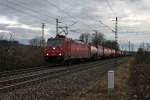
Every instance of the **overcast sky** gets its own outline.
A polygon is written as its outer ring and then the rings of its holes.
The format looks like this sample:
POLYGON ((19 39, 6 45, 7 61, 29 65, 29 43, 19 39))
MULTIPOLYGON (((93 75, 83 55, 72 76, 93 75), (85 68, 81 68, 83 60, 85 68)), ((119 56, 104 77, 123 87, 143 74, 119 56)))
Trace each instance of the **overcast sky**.
POLYGON ((140 43, 145 42, 150 42, 150 1, 148 0, 0 0, 0 36, 5 36, 3 37, 9 38, 9 32, 15 33, 13 37, 21 42, 26 43, 32 38, 41 36, 41 23, 45 23, 46 27, 45 28, 45 38, 55 36, 55 19, 58 18, 62 23, 59 25, 63 26, 70 25, 76 22, 76 24, 69 28, 69 33, 68 37, 73 37, 71 38, 77 39, 81 33, 86 32, 93 33, 93 30, 97 30, 101 32, 105 35, 107 39, 114 40, 114 33, 98 21, 101 20, 105 24, 114 29, 115 24, 114 20, 117 15, 118 17, 118 37, 119 43, 122 48, 126 48, 129 40, 137 47, 140 43))

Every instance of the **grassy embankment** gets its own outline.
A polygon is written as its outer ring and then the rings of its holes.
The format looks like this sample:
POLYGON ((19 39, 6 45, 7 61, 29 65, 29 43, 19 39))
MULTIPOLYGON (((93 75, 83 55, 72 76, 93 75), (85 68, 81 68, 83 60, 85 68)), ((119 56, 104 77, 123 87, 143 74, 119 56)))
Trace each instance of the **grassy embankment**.
POLYGON ((66 100, 127 100, 129 99, 128 90, 128 81, 130 72, 129 70, 131 66, 130 64, 133 62, 133 59, 131 59, 126 62, 118 66, 115 70, 115 86, 114 91, 113 89, 111 93, 108 93, 107 86, 107 78, 106 73, 99 81, 95 82, 92 82, 90 83, 88 88, 84 88, 82 91, 78 92, 77 92, 66 98, 66 100))
POLYGON ((135 61, 133 65, 130 70, 131 70, 129 82, 130 90, 130 100, 150 100, 150 52, 141 51, 143 50, 141 49, 140 48, 135 58, 135 61))

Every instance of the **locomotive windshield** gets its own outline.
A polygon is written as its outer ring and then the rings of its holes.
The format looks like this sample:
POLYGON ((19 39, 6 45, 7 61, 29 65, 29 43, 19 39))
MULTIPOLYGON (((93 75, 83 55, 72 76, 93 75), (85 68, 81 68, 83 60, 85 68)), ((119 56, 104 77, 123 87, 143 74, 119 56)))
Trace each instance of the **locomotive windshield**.
POLYGON ((47 46, 54 47, 61 46, 61 45, 63 42, 63 40, 61 39, 48 39, 47 44, 47 46))

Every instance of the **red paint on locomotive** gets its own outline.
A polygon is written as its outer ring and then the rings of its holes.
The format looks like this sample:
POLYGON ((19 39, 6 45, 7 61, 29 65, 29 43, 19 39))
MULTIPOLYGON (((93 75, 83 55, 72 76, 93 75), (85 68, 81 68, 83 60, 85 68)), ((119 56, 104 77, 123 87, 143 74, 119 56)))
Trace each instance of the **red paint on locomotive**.
POLYGON ((74 41, 70 39, 63 37, 55 37, 57 38, 52 38, 48 39, 46 48, 45 49, 45 59, 48 60, 55 60, 53 61, 57 60, 55 61, 59 60, 64 61, 74 59, 81 59, 85 58, 85 59, 90 57, 90 49, 89 45, 86 44, 80 41, 74 41))

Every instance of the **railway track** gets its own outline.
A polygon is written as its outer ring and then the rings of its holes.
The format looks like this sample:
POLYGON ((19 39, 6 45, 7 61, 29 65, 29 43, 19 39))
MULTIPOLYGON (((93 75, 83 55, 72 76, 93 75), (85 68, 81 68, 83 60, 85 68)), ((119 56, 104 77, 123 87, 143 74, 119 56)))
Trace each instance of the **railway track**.
POLYGON ((13 76, 14 75, 26 73, 38 71, 47 69, 51 67, 58 66, 58 63, 57 65, 55 64, 52 65, 44 66, 29 68, 21 69, 9 71, 0 72, 0 78, 9 76, 13 76))
POLYGON ((47 79, 50 79, 63 76, 67 74, 76 72, 86 70, 88 70, 96 67, 100 67, 102 65, 108 65, 106 64, 114 62, 114 59, 108 59, 110 60, 99 61, 93 62, 77 65, 75 65, 71 67, 67 67, 53 70, 49 69, 49 70, 40 71, 37 73, 27 74, 21 75, 18 77, 2 79, 0 81, 0 92, 6 92, 14 90, 20 88, 30 85, 34 85, 33 84, 41 82, 47 79))
MULTIPOLYGON (((52 69, 55 67, 60 67, 58 66, 62 67, 62 65, 60 64, 50 64, 52 65, 47 65, 38 67, 28 68, 15 70, 9 71, 0 72, 0 78, 7 77, 19 74, 29 73, 39 71, 41 70, 52 69)), ((74 65, 76 64, 71 64, 74 65)), ((65 67, 64 65, 63 67, 65 67)), ((85 63, 85 62, 84 61, 84 63, 85 63)))

